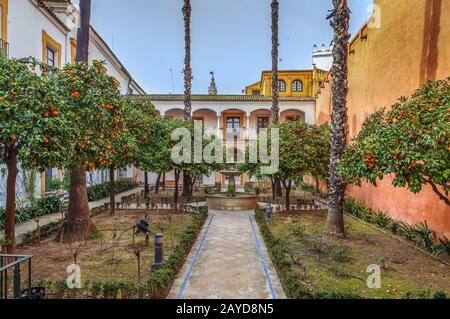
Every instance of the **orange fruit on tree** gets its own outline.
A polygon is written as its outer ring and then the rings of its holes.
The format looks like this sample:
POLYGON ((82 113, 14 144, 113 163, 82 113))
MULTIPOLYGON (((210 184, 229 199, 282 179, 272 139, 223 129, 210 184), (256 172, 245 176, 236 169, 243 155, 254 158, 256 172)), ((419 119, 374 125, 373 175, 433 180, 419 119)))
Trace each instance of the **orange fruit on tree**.
POLYGON ((60 113, 58 111, 54 111, 53 110, 52 115, 55 117, 59 116, 60 113))
POLYGON ((14 141, 18 140, 17 139, 17 138, 14 134, 12 137, 11 135, 11 140, 14 141))
POLYGON ((49 118, 49 113, 47 112, 46 111, 43 115, 44 118, 49 118))
POLYGON ((76 91, 72 93, 72 97, 79 97, 79 92, 76 91))

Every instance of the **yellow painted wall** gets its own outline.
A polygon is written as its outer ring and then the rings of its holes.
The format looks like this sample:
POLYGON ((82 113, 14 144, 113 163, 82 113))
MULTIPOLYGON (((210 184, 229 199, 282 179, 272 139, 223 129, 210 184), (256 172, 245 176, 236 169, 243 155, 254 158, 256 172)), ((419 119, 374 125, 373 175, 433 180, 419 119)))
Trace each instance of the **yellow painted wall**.
MULTIPOLYGON (((286 92, 279 91, 279 97, 312 96, 317 92, 320 82, 328 72, 316 68, 312 70, 301 70, 283 71, 279 71, 278 78, 286 83, 286 92), (303 90, 300 92, 296 92, 292 91, 292 82, 299 79, 303 84, 303 90)), ((260 95, 267 96, 272 96, 272 72, 262 72, 261 81, 246 87, 245 92, 246 95, 252 95, 255 90, 260 91, 260 95)))
POLYGON ((1 39, 7 42, 7 25, 8 19, 7 21, 8 13, 8 0, 0 0, 0 5, 2 8, 1 25, 2 23, 2 34, 0 35, 1 39))

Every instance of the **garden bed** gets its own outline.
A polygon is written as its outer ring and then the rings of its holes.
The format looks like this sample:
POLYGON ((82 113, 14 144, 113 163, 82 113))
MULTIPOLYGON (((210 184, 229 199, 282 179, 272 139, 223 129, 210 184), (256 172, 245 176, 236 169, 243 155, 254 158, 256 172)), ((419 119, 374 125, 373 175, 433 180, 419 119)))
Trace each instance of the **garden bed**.
POLYGON ((17 253, 33 255, 33 267, 32 274, 34 285, 44 285, 53 298, 133 298, 137 297, 162 298, 166 296, 174 278, 191 248, 206 218, 207 211, 203 208, 199 214, 177 214, 167 211, 161 212, 141 210, 126 211, 117 211, 115 216, 111 217, 107 211, 92 218, 99 231, 89 240, 81 243, 67 244, 61 244, 56 240, 57 236, 55 232, 45 239, 41 240, 41 244, 29 244, 19 249, 17 253), (166 264, 159 270, 151 269, 154 262, 154 240, 152 235, 147 245, 144 234, 133 235, 133 227, 139 219, 147 218, 152 233, 164 233, 164 259, 166 264), (75 253, 81 272, 81 285, 82 289, 74 290, 67 289, 66 282, 67 275, 66 270, 68 266, 75 263, 75 253), (138 281, 138 271, 136 251, 140 252, 141 271, 140 276, 140 285, 138 281))
POLYGON ((292 298, 431 298, 450 294, 450 267, 445 263, 449 258, 443 255, 442 262, 407 244, 380 231, 351 218, 346 218, 347 239, 333 239, 322 236, 327 218, 325 212, 303 212, 299 214, 276 214, 267 226, 261 213, 257 214, 262 233, 288 295, 292 298), (369 289, 366 284, 368 276, 367 267, 374 264, 381 266, 381 289, 369 289))

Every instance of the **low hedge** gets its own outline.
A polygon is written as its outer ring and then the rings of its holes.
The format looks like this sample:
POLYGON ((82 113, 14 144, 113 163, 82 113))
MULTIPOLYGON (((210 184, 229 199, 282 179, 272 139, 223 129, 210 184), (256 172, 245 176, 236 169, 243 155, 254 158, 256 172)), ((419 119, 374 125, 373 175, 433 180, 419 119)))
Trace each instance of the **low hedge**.
POLYGON ((267 225, 264 214, 261 210, 257 209, 255 212, 255 216, 262 236, 269 251, 272 260, 276 268, 286 293, 289 298, 294 299, 362 299, 361 296, 351 293, 318 292, 313 291, 302 283, 301 277, 293 269, 292 261, 281 239, 275 236, 267 225))
MULTIPOLYGON (((110 182, 104 183, 87 187, 88 199, 90 201, 96 201, 108 197, 110 194, 110 182)), ((117 180, 115 183, 115 192, 118 193, 126 191, 134 188, 139 185, 130 179, 124 179, 122 180, 117 180)))
MULTIPOLYGON (((60 199, 56 196, 47 196, 49 197, 44 197, 37 200, 35 205, 31 207, 21 208, 16 210, 16 224, 19 224, 34 218, 57 213, 61 212, 63 208, 63 204, 60 199)), ((6 208, 0 208, 0 229, 3 229, 5 225, 6 215, 6 208)))

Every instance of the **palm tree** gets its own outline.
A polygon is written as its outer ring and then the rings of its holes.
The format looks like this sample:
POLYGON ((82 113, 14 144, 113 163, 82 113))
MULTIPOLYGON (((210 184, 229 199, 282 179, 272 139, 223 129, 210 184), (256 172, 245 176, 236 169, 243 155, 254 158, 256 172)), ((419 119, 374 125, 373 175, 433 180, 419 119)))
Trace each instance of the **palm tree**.
POLYGON ((343 215, 343 210, 345 190, 345 183, 342 176, 338 172, 338 166, 346 146, 348 131, 347 98, 348 92, 348 85, 347 81, 348 73, 348 65, 347 61, 348 57, 350 11, 347 4, 347 0, 333 0, 334 9, 328 17, 334 30, 334 37, 332 79, 332 136, 328 182, 329 186, 329 208, 327 222, 325 230, 326 234, 334 236, 345 237, 345 233, 343 215))
MULTIPOLYGON (((278 50, 279 46, 279 33, 278 29, 279 19, 279 5, 278 0, 272 0, 271 9, 272 33, 272 124, 278 124, 279 120, 279 95, 278 72, 278 68, 279 54, 278 50)), ((272 184, 272 192, 273 198, 278 197, 282 197, 281 183, 279 180, 275 179, 272 184)))
MULTIPOLYGON (((71 173, 69 197, 69 202, 68 213, 64 229, 64 240, 69 241, 76 241, 83 240, 89 237, 95 228, 90 217, 89 207, 86 184, 86 176, 85 169, 81 166, 78 168, 74 168, 71 173)), ((91 0, 80 0, 80 26, 77 35, 77 41, 76 62, 88 62, 90 21, 91 9, 91 0)))
POLYGON ((191 99, 192 76, 191 61, 191 40, 190 31, 191 13, 191 9, 190 0, 184 0, 184 5, 182 10, 184 18, 185 28, 185 57, 184 80, 185 87, 184 108, 184 119, 191 119, 192 106, 191 99))
POLYGON ((279 118, 279 97, 278 74, 278 63, 279 55, 278 51, 279 45, 279 36, 278 32, 279 14, 279 5, 278 0, 273 0, 271 5, 272 11, 271 15, 272 17, 272 120, 273 124, 278 124, 279 118))
MULTIPOLYGON (((191 9, 190 0, 184 0, 184 5, 182 10, 184 19, 185 29, 185 57, 184 80, 185 87, 184 106, 184 119, 187 120, 191 119, 192 111, 191 91, 192 87, 192 80, 191 57, 191 38, 190 33, 191 13, 191 9)), ((183 172, 183 196, 192 196, 191 181, 191 177, 185 172, 183 172)))

